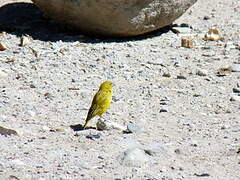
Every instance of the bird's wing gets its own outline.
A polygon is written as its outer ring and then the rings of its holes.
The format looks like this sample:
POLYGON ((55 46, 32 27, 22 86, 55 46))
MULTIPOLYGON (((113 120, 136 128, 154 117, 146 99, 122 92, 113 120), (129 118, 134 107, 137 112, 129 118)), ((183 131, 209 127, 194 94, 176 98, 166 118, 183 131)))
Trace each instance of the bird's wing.
POLYGON ((96 115, 100 115, 102 114, 104 110, 104 106, 107 104, 108 104, 110 96, 109 98, 108 93, 109 92, 103 91, 98 91, 95 95, 93 99, 92 104, 88 112, 87 120, 89 120, 96 116, 96 115))
POLYGON ((99 109, 96 104, 92 104, 92 105, 89 110, 88 113, 86 121, 87 119, 87 121, 91 119, 97 115, 99 111, 99 109))
POLYGON ((106 91, 100 90, 102 91, 97 92, 96 96, 95 94, 93 101, 95 105, 96 104, 100 106, 104 104, 108 99, 108 95, 107 97, 108 93, 106 91))

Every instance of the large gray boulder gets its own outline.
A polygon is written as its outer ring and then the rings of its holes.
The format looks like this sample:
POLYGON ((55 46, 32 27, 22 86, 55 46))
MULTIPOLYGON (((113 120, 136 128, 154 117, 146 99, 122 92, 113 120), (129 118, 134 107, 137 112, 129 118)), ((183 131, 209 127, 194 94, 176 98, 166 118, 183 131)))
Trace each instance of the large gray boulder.
POLYGON ((184 13, 188 8, 194 4, 197 0, 31 0, 49 16, 59 21, 58 22, 66 24, 73 28, 81 31, 85 33, 91 33, 100 35, 115 36, 133 36, 143 34, 160 28, 170 24, 184 13))

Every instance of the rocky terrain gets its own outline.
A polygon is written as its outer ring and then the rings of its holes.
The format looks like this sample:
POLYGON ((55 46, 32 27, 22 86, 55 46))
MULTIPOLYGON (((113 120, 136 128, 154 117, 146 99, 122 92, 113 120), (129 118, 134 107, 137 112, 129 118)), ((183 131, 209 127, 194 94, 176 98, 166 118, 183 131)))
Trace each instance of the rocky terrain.
POLYGON ((55 24, 51 19, 44 17, 41 11, 29 1, 14 1, 0 0, 0 42, 2 46, 0 53, 0 127, 0 143, 0 179, 23 180, 94 180, 106 179, 113 180, 198 180, 240 180, 240 18, 240 1, 232 0, 200 0, 181 17, 175 23, 179 25, 183 23, 187 24, 191 27, 178 27, 174 32, 169 28, 135 38, 124 38, 120 39, 92 37, 65 31, 55 24), (93 96, 101 83, 107 80, 113 81, 113 101, 110 109, 102 118, 107 121, 115 123, 115 129, 99 131, 95 127, 99 117, 92 119, 87 130, 81 130, 79 124, 83 124, 93 96), (204 36, 212 26, 219 30, 221 38, 216 41, 203 40, 204 36), (191 36, 193 41, 193 48, 185 48, 181 46, 181 36, 191 36), (123 132, 119 127, 128 128, 130 133, 123 132))

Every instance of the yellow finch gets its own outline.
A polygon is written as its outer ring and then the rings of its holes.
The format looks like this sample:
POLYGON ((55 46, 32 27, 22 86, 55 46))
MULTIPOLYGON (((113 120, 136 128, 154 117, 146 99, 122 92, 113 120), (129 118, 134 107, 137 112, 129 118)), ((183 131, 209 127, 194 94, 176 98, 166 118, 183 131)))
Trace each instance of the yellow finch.
POLYGON ((89 109, 87 117, 85 123, 83 127, 85 130, 85 128, 90 120, 96 116, 96 115, 100 116, 108 110, 106 109, 109 109, 111 103, 112 97, 112 82, 108 81, 106 81, 101 84, 99 89, 97 93, 95 95, 92 101, 92 103, 90 109, 89 109))

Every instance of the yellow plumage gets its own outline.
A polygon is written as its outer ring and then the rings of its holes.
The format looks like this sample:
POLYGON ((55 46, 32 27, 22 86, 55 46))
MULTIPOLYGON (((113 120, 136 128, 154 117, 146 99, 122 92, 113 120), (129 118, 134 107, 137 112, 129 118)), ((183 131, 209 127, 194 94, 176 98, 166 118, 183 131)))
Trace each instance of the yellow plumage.
POLYGON ((101 84, 99 89, 97 93, 95 95, 92 101, 92 103, 90 109, 89 109, 87 117, 85 123, 83 127, 84 128, 86 127, 89 121, 97 115, 100 116, 108 110, 106 109, 109 109, 111 103, 112 97, 112 82, 108 81, 106 81, 101 84))

